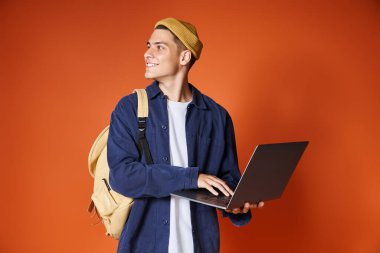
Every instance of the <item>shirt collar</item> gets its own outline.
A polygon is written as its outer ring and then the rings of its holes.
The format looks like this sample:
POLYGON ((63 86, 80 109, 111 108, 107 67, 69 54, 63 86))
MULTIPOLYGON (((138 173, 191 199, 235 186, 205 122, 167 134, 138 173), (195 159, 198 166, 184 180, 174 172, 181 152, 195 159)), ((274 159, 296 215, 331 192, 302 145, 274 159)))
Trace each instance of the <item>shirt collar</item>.
POLYGON ((160 89, 158 85, 157 81, 155 81, 149 85, 146 89, 148 97, 150 100, 154 98, 159 95, 161 96, 165 96, 164 95, 160 89))
MULTIPOLYGON (((190 104, 192 104, 200 109, 207 109, 207 106, 204 100, 202 93, 196 88, 191 84, 189 83, 190 88, 192 91, 192 100, 190 104)), ((158 82, 156 81, 155 81, 149 85, 146 89, 148 96, 149 100, 153 99, 159 95, 163 97, 165 96, 158 86, 158 82)))

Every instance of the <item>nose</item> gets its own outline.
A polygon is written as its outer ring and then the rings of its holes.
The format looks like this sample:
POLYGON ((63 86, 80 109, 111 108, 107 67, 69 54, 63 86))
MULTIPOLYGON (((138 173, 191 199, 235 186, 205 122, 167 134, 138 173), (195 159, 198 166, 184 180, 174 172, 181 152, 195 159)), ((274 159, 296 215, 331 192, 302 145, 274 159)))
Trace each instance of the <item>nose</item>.
POLYGON ((146 59, 151 58, 153 57, 152 50, 152 48, 147 48, 147 49, 144 54, 144 58, 146 59))

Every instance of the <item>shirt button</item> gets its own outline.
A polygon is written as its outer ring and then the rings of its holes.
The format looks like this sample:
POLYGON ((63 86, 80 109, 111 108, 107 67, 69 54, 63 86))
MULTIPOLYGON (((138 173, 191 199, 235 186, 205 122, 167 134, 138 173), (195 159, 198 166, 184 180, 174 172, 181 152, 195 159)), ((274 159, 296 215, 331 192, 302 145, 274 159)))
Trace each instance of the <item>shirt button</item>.
POLYGON ((167 219, 163 219, 162 221, 164 225, 167 225, 169 223, 167 219))
POLYGON ((165 156, 161 158, 165 161, 169 160, 168 159, 168 158, 169 157, 165 156))
POLYGON ((167 129, 167 126, 166 125, 162 125, 162 129, 165 130, 167 129))

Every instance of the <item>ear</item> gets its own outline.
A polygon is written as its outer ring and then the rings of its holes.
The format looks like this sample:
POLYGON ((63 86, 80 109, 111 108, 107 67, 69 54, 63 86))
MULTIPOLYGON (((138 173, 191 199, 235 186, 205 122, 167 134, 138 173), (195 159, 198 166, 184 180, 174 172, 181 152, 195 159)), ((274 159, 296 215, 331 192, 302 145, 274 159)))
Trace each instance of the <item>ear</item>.
POLYGON ((180 57, 180 64, 183 66, 187 65, 190 61, 192 56, 191 53, 191 51, 189 50, 185 50, 181 52, 180 57))

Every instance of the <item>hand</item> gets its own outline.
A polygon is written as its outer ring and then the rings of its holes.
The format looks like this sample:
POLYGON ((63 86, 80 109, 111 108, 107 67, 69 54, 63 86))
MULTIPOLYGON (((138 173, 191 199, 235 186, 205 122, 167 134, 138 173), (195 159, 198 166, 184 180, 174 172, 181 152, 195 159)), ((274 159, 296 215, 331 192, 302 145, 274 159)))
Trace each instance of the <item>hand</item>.
POLYGON ((218 192, 214 189, 214 187, 220 191, 226 196, 232 195, 234 193, 233 192, 224 181, 219 178, 215 176, 206 174, 200 173, 198 177, 198 188, 204 188, 211 192, 213 194, 218 196, 218 192))
POLYGON ((259 203, 251 204, 248 202, 245 203, 243 207, 239 208, 235 208, 231 210, 232 209, 226 209, 225 211, 229 213, 237 214, 242 213, 246 213, 252 208, 262 208, 264 206, 264 202, 260 201, 259 203))

